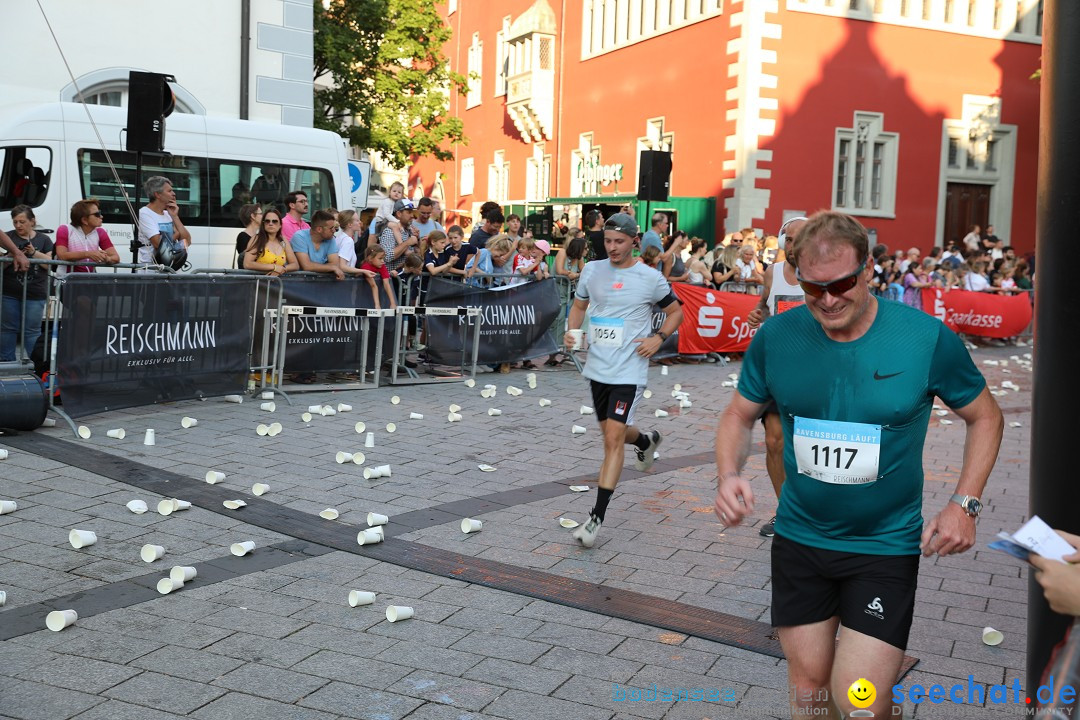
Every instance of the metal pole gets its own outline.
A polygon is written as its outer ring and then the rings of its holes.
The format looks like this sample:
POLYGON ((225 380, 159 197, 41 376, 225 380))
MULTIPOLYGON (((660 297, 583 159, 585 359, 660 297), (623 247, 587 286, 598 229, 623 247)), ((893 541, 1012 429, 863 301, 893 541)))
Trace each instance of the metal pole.
MULTIPOLYGON (((135 199, 135 205, 138 206, 141 197, 142 169, 142 151, 136 151, 136 170, 134 187, 133 192, 135 199)), ((133 255, 132 264, 136 264, 140 261, 138 255, 140 246, 139 239, 139 223, 137 214, 134 219, 133 236, 130 248, 133 255)), ((134 273, 137 271, 133 268, 130 272, 134 273)), ((119 189, 123 194, 123 188, 119 189)))
MULTIPOLYGON (((1029 494, 1030 513, 1040 515, 1051 527, 1080 533, 1080 518, 1076 510, 1080 501, 1080 485, 1072 479, 1075 468, 1071 450, 1075 439, 1070 419, 1075 411, 1076 393, 1061 389, 1074 387, 1074 363, 1069 352, 1076 328, 1080 326, 1080 307, 1074 301, 1070 288, 1075 287, 1075 275, 1061 259, 1068 251, 1075 230, 1076 208, 1080 206, 1080 185, 1077 181, 1077 169, 1080 165, 1080 139, 1075 130, 1076 117, 1080 117, 1080 85, 1077 81, 1080 58, 1080 4, 1072 0, 1047 0, 1045 8, 1042 63, 1037 217, 1035 326, 1039 344, 1034 356, 1029 494)), ((1037 687, 1054 645, 1061 640, 1071 619, 1051 611, 1037 582, 1029 572, 1029 594, 1027 660, 1027 691, 1037 687)))
POLYGON ((250 63, 250 48, 251 0, 241 0, 241 46, 240 51, 239 106, 239 119, 244 120, 249 119, 249 85, 250 63))

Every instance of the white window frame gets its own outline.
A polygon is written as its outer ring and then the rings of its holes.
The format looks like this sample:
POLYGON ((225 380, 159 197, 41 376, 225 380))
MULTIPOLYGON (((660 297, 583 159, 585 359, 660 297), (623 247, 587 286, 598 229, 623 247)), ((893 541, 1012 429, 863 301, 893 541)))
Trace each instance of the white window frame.
POLYGON ((546 153, 546 143, 542 142, 533 143, 533 155, 527 160, 526 173, 526 202, 546 202, 550 196, 550 184, 552 156, 546 153))
POLYGON ((833 162, 833 179, 830 191, 832 209, 856 216, 895 218, 895 201, 897 181, 899 133, 883 131, 884 115, 880 113, 855 111, 851 128, 836 128, 833 162), (844 186, 840 185, 843 166, 844 186), (858 155, 861 143, 864 154, 858 155))
POLYGON ((504 204, 508 201, 509 197, 510 163, 505 160, 505 150, 496 150, 493 155, 493 162, 489 165, 487 194, 490 199, 504 204))
POLYGON ((618 0, 584 0, 582 12, 582 60, 605 54, 696 23, 720 16, 723 10, 723 0, 618 0))
POLYGON ((473 195, 475 188, 474 158, 462 158, 460 167, 461 173, 459 188, 460 196, 473 195))
POLYGON ((466 100, 466 108, 470 109, 480 105, 482 101, 482 76, 483 54, 483 43, 479 38, 479 33, 475 32, 472 37, 472 42, 468 49, 468 88, 466 100))
POLYGON ((509 72, 509 63, 510 45, 508 40, 511 21, 511 16, 505 16, 502 22, 502 28, 496 35, 495 60, 495 97, 506 96, 507 88, 509 72))

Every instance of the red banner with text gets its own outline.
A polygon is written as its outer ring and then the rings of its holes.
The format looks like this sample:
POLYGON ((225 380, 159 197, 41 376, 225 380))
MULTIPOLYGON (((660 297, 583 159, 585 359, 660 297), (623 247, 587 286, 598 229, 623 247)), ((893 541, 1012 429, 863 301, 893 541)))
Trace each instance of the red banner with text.
POLYGON ((930 314, 936 316, 955 332, 983 337, 1003 339, 1020 335, 1030 324, 1032 317, 1032 305, 1028 294, 1004 295, 993 293, 952 290, 946 291, 939 288, 923 288, 922 293, 923 309, 930 314))
POLYGON ((756 330, 751 330, 747 325, 746 316, 757 304, 759 296, 739 293, 721 292, 699 286, 675 283, 672 288, 682 304, 683 320, 678 332, 678 349, 681 354, 705 354, 711 352, 745 352, 756 330))

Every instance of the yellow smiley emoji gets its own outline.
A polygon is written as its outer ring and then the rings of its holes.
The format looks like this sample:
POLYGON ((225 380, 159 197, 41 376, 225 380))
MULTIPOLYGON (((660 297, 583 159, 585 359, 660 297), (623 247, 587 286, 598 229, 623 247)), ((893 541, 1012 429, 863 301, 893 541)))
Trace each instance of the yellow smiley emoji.
POLYGON ((872 683, 864 678, 860 678, 848 688, 848 697, 852 704, 857 708, 866 708, 873 704, 876 696, 876 688, 872 683))

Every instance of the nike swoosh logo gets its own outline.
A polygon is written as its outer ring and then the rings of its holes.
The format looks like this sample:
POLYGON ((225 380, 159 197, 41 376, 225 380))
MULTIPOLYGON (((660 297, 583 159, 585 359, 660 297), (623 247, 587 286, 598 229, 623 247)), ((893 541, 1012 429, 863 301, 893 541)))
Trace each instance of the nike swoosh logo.
POLYGON ((876 370, 873 376, 875 380, 881 380, 897 376, 897 375, 902 374, 903 370, 892 374, 880 375, 876 370))

